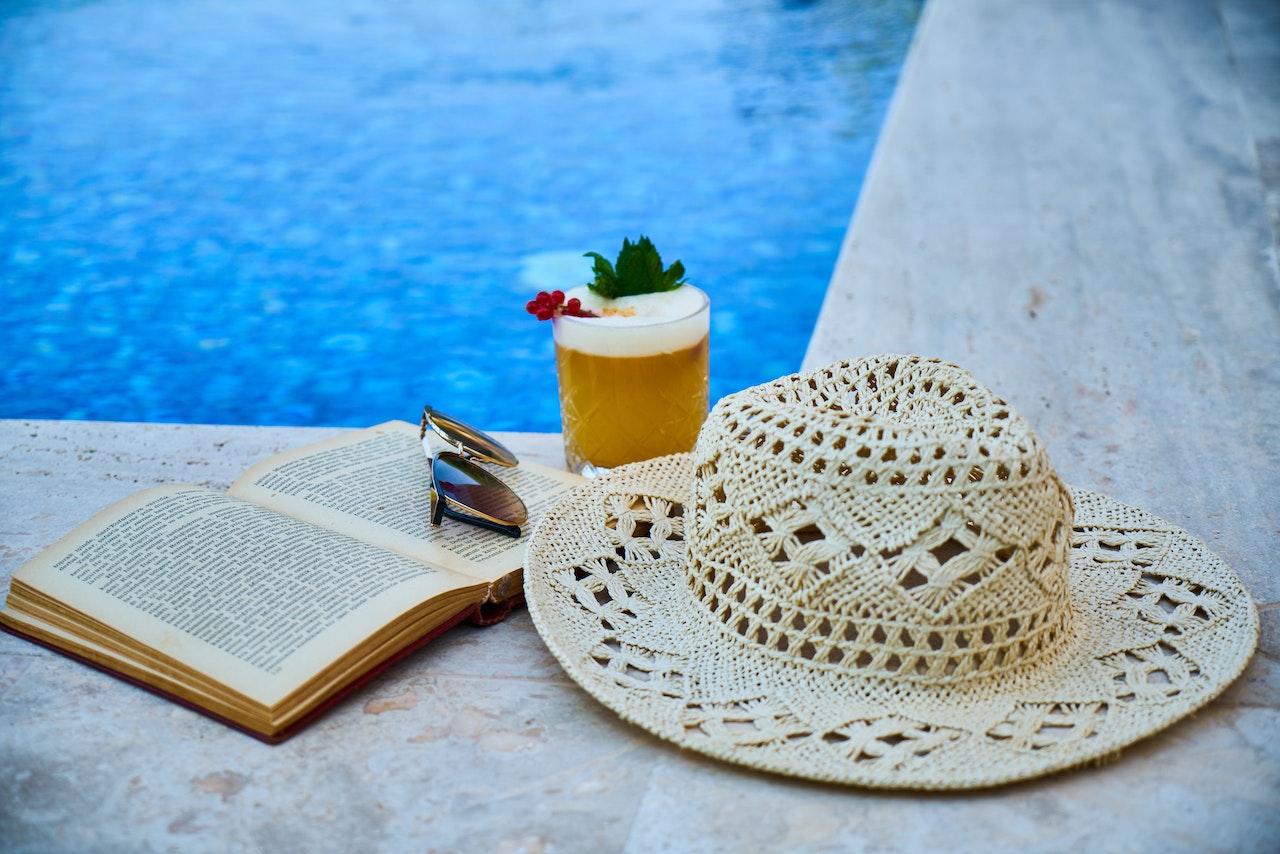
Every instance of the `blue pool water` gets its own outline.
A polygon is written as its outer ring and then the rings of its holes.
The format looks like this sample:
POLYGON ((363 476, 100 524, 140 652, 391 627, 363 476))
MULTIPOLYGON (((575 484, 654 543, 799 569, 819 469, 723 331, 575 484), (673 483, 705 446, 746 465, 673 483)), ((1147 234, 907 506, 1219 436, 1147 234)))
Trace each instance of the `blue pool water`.
POLYGON ((713 297, 712 397, 798 369, 919 11, 920 0, 682 0, 678 3, 649 0, 447 0, 8 0, 0 12, 0 417, 355 426, 416 416, 425 401, 491 429, 558 430, 551 329, 522 310, 534 291, 588 280, 587 250, 613 257, 625 236, 646 235, 713 297))

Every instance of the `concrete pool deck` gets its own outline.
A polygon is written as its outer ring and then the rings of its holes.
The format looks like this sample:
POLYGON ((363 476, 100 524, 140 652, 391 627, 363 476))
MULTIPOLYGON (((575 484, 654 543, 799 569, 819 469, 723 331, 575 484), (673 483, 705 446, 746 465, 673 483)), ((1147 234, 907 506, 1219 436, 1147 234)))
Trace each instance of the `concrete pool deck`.
MULTIPOLYGON (((806 358, 807 367, 876 352, 918 352, 948 358, 970 369, 1030 418, 1065 481, 1140 506, 1200 537, 1236 570, 1260 607, 1263 639, 1246 673, 1205 710, 1124 751, 1111 764, 981 793, 925 795, 847 789, 783 780, 681 752, 618 720, 563 675, 522 612, 489 629, 459 628, 387 673, 292 741, 271 748, 49 652, 0 634, 0 847, 7 851, 154 850, 721 851, 1270 851, 1280 834, 1280 576, 1273 563, 1280 530, 1280 295, 1274 225, 1280 185, 1280 15, 1265 1, 931 0, 927 7, 806 358)), ((5 576, 97 510, 152 483, 174 481, 223 487, 262 456, 338 432, 324 429, 0 421, 0 561, 5 576)), ((520 455, 558 464, 558 436, 507 435, 520 455)))

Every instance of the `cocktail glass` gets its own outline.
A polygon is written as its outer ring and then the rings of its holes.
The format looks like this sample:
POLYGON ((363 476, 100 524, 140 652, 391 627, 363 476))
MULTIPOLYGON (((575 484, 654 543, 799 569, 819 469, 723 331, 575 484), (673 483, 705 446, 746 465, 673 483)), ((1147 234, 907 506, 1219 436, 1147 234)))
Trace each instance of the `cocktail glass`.
POLYGON ((558 316, 553 320, 566 462, 570 470, 590 476, 623 464, 691 450, 708 411, 710 299, 702 290, 686 284, 671 292, 601 301, 584 287, 569 291, 567 296, 580 298, 584 307, 606 315, 599 317, 558 316))

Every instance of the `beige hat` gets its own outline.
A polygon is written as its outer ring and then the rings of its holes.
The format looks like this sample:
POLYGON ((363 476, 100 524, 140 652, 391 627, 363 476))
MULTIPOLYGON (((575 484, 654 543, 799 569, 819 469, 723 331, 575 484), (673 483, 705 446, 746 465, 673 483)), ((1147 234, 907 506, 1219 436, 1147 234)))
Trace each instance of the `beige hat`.
POLYGON ((1242 672, 1258 640, 1257 610, 1235 573, 1191 535, 1141 510, 1062 484, 1029 424, 972 376, 954 365, 914 356, 879 356, 794 375, 726 397, 711 411, 694 452, 626 466, 579 488, 547 513, 531 538, 526 561, 525 594, 539 633, 573 679, 620 716, 676 744, 752 768, 812 779, 879 787, 949 789, 990 786, 1101 760, 1205 705, 1242 672))

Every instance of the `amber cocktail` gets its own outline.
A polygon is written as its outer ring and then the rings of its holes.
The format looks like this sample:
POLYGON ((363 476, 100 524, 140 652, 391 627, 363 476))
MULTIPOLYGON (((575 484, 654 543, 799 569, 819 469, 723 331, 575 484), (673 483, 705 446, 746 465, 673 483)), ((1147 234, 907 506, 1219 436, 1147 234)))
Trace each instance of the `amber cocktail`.
POLYGON ((553 320, 566 461, 572 471, 589 474, 626 463, 691 450, 708 410, 708 348, 710 304, 705 292, 686 284, 667 292, 604 301, 583 287, 567 292, 567 297, 580 299, 584 308, 604 316, 596 317, 558 316, 553 320))

